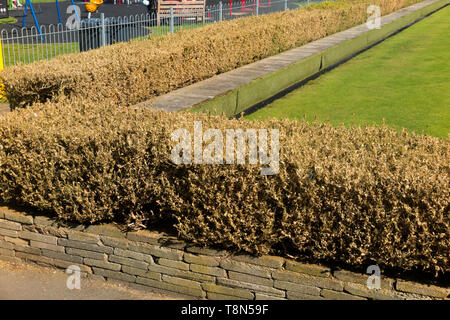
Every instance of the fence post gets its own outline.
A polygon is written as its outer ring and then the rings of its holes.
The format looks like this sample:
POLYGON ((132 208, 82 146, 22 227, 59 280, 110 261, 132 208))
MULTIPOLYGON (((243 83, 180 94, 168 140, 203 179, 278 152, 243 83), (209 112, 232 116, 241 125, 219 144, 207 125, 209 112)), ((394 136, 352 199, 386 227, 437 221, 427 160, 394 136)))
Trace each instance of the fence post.
POLYGON ((288 5, 287 0, 284 0, 284 11, 287 11, 288 5))
POLYGON ((256 0, 256 16, 260 15, 259 14, 259 0, 256 0))
POLYGON ((223 21, 223 4, 221 0, 219 3, 219 20, 220 22, 223 21))
POLYGON ((106 31, 105 18, 104 13, 101 13, 101 46, 106 46, 106 31))
POLYGON ((174 32, 174 20, 173 7, 170 7, 170 33, 173 34, 174 32))

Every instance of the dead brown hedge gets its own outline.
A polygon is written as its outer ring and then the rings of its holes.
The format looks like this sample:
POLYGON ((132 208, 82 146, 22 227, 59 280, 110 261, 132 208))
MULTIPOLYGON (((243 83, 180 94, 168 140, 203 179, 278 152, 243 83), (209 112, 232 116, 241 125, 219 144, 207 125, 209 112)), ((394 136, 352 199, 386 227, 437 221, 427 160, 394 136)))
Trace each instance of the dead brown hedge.
POLYGON ((0 76, 6 88, 6 96, 12 108, 26 105, 36 102, 44 102, 60 95, 84 97, 94 101, 102 101, 107 98, 119 104, 131 105, 218 74, 304 44, 362 23, 367 19, 366 9, 369 4, 379 4, 383 15, 420 1, 418 0, 346 0, 315 5, 307 9, 295 10, 256 17, 250 17, 209 25, 205 27, 142 41, 129 43, 122 43, 83 53, 59 56, 49 61, 45 61, 5 69, 0 76))
POLYGON ((315 260, 340 262, 356 265, 373 262, 382 267, 445 272, 449 270, 450 226, 449 222, 450 158, 450 140, 409 134, 384 127, 349 128, 284 120, 257 121, 233 120, 205 115, 166 113, 126 107, 60 101, 59 104, 38 105, 13 112, 0 118, 0 201, 13 202, 48 211, 63 219, 84 222, 111 221, 125 222, 131 225, 148 224, 168 218, 174 221, 181 238, 203 245, 215 245, 234 250, 258 254, 276 252, 315 260), (202 120, 204 129, 263 128, 280 130, 280 168, 277 175, 260 176, 260 165, 175 165, 170 158, 173 143, 169 135, 176 129, 184 128, 192 132, 194 120, 202 120))

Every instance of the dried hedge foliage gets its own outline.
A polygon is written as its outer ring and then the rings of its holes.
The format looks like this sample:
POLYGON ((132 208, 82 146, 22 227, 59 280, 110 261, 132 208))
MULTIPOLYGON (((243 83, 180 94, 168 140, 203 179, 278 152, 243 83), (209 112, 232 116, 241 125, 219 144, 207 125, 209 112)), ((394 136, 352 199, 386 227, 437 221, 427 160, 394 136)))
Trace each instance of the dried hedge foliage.
POLYGON ((130 43, 122 43, 82 53, 58 56, 50 61, 42 61, 27 65, 7 68, 0 75, 6 89, 6 96, 12 108, 23 106, 37 102, 43 102, 61 95, 72 97, 76 96, 98 101, 109 99, 120 104, 132 105, 215 75, 307 43, 362 23, 367 19, 367 5, 379 5, 384 15, 421 0, 342 0, 310 6, 310 8, 232 20, 174 34, 130 43))
POLYGON ((57 214, 60 218, 82 222, 113 221, 150 224, 165 219, 172 220, 182 238, 203 245, 218 245, 225 248, 258 254, 272 252, 276 248, 278 254, 293 254, 315 260, 328 260, 358 265, 373 261, 381 267, 391 267, 406 270, 416 269, 443 273, 449 270, 450 230, 449 226, 450 140, 398 132, 385 126, 360 128, 334 127, 324 124, 279 120, 259 121, 233 120, 205 115, 158 112, 130 107, 60 100, 58 104, 37 104, 29 108, 17 110, 0 118, 0 200, 18 202, 57 214), (170 156, 173 145, 169 135, 176 129, 184 128, 192 132, 194 120, 203 120, 203 129, 253 128, 280 129, 280 167, 278 175, 260 176, 260 165, 174 165, 170 156))

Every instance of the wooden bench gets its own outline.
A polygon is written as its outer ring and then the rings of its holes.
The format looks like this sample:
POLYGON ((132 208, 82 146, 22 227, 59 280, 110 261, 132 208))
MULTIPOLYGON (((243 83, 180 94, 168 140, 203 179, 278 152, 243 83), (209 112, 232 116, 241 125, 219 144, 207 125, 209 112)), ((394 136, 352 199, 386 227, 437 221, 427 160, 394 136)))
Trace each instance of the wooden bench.
POLYGON ((180 17, 195 17, 196 21, 201 20, 203 23, 205 20, 205 8, 206 0, 158 0, 157 17, 157 24, 159 27, 161 18, 170 18, 170 8, 173 7, 173 15, 175 18, 180 17))

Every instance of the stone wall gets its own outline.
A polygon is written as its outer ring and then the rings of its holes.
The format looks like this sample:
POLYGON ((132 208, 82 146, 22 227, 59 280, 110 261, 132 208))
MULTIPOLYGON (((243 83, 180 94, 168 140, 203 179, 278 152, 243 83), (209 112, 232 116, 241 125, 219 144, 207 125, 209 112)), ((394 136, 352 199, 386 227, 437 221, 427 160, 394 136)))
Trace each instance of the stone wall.
POLYGON ((90 226, 74 225, 62 225, 47 217, 27 215, 1 206, 0 211, 0 259, 11 262, 24 261, 53 266, 64 269, 71 265, 77 265, 81 269, 83 276, 109 280, 113 279, 126 282, 139 289, 152 288, 179 293, 195 298, 218 299, 357 299, 449 299, 450 289, 441 287, 382 277, 380 290, 369 290, 366 285, 368 275, 355 273, 343 270, 333 270, 323 266, 300 263, 284 258, 273 256, 254 257, 243 255, 233 255, 228 252, 193 246, 165 234, 145 231, 123 233, 113 225, 90 226))

